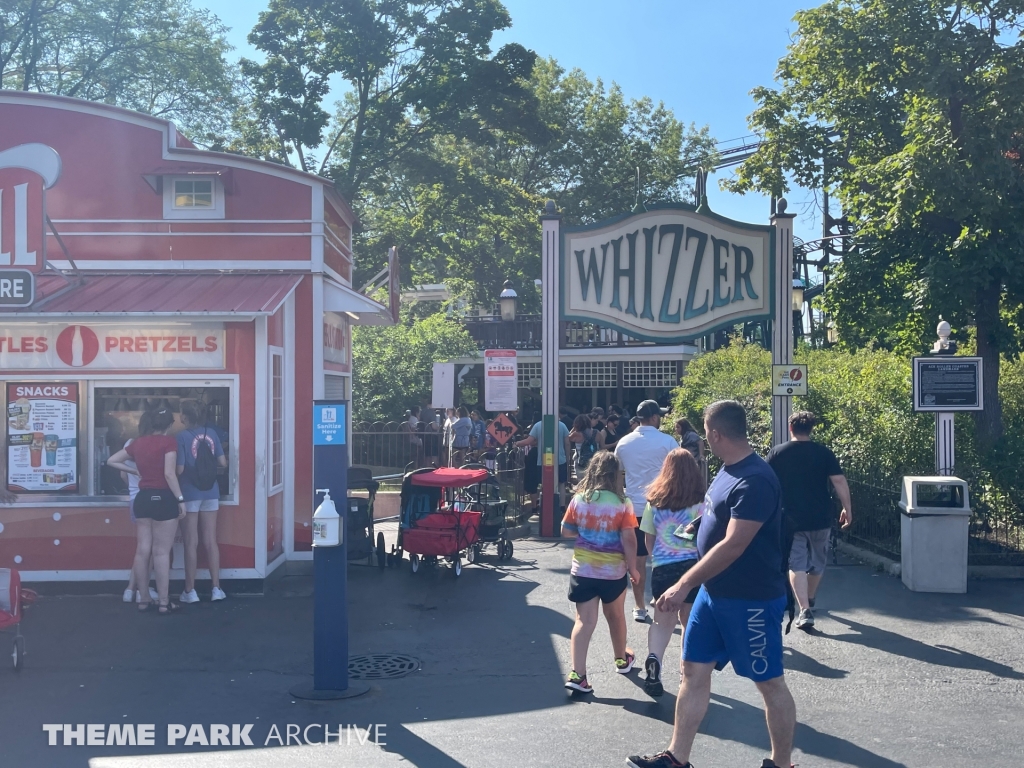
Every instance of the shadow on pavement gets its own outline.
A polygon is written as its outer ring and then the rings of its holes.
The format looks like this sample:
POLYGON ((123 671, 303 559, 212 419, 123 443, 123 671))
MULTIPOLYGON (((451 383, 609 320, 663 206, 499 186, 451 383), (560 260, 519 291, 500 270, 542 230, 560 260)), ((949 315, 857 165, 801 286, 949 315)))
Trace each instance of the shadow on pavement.
POLYGON ((784 650, 784 666, 786 671, 796 671, 823 679, 841 679, 848 676, 848 671, 830 667, 811 657, 793 648, 787 647, 784 650))
POLYGON ((830 614, 832 620, 845 625, 856 634, 836 634, 824 635, 833 640, 861 645, 891 654, 935 665, 987 672, 993 675, 1007 679, 1024 680, 1024 674, 1008 666, 977 655, 947 646, 930 645, 904 635, 859 622, 847 617, 830 614))

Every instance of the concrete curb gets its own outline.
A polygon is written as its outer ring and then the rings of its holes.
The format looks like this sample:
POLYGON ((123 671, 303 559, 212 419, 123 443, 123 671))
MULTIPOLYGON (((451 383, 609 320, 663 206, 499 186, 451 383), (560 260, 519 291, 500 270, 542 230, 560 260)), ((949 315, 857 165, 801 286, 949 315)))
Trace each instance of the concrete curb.
MULTIPOLYGON (((901 563, 884 556, 839 540, 838 545, 840 551, 869 565, 873 566, 878 570, 895 577, 901 577, 901 563)), ((968 579, 1024 579, 1024 566, 968 566, 968 579)))
POLYGON ((837 543, 839 551, 891 576, 900 577, 901 573, 901 563, 868 550, 852 545, 840 539, 837 543))

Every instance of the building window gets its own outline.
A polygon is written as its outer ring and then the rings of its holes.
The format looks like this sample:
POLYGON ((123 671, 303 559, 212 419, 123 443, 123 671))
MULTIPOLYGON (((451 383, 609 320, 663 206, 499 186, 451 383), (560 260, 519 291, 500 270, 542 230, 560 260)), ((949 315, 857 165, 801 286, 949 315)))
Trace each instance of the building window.
POLYGON ((563 364, 564 386, 568 388, 608 388, 617 386, 617 364, 613 362, 573 362, 563 364))
POLYGON ((679 375, 677 361, 623 361, 623 386, 627 388, 673 388, 679 385, 679 375))
POLYGON ((221 219, 225 218, 224 189, 221 180, 215 176, 197 176, 163 177, 163 214, 165 219, 221 219))
POLYGON ((529 389, 534 388, 530 380, 540 380, 542 377, 542 364, 530 362, 525 363, 521 362, 517 366, 517 377, 518 387, 524 389, 529 389))
POLYGON ((212 209, 214 204, 213 180, 174 180, 174 207, 188 209, 200 208, 205 209, 212 209))
POLYGON ((275 489, 283 485, 284 479, 284 369, 283 354, 274 351, 271 356, 271 486, 275 489))

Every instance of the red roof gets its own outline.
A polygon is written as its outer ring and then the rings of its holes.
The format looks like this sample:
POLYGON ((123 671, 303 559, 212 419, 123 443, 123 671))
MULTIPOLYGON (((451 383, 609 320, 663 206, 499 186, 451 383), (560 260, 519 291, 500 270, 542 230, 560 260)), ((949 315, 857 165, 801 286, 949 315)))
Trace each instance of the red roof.
POLYGON ((301 280, 303 275, 282 273, 188 272, 178 273, 60 275, 51 273, 38 275, 36 283, 36 300, 32 307, 21 310, 0 311, 0 316, 15 317, 28 314, 169 315, 246 315, 273 314, 289 296, 301 280))

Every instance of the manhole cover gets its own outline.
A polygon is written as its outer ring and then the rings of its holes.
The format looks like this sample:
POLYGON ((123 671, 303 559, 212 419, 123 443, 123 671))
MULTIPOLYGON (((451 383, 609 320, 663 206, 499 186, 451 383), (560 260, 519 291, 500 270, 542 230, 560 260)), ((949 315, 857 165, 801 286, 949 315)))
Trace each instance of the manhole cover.
POLYGON ((420 661, 413 657, 400 654, 370 654, 350 657, 348 667, 349 677, 353 679, 388 679, 399 678, 416 671, 420 668, 420 661))

